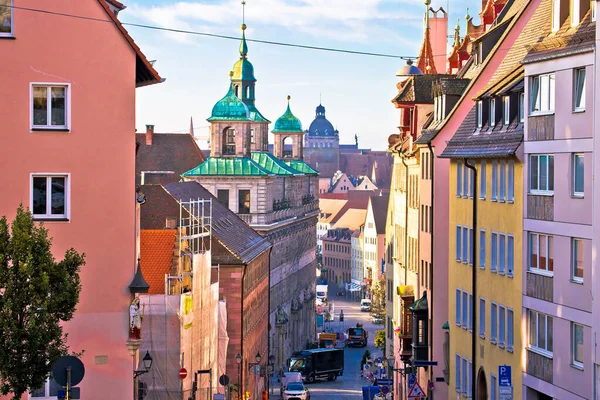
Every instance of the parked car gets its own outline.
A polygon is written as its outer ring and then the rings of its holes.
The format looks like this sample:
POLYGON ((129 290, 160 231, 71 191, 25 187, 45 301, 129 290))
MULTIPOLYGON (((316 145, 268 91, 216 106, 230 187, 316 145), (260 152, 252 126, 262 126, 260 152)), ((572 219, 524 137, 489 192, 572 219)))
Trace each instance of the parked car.
POLYGON ((302 383, 302 376, 300 372, 285 372, 281 378, 280 381, 280 396, 284 396, 283 395, 288 385, 292 383, 298 383, 298 382, 302 383))
POLYGON ((361 312, 367 312, 371 311, 372 303, 370 299, 362 299, 361 301, 360 308, 361 312))
POLYGON ((372 317, 372 323, 378 325, 383 324, 383 317, 379 315, 375 314, 372 317))
POLYGON ((310 394, 302 382, 292 382, 287 385, 283 394, 283 400, 310 400, 310 394))

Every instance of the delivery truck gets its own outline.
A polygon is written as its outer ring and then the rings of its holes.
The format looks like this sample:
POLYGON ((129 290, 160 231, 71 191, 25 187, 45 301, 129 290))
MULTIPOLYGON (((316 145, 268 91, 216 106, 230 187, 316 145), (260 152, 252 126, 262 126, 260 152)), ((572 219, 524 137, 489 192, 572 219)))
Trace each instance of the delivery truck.
POLYGON ((364 328, 362 324, 357 323, 355 327, 348 328, 347 333, 346 346, 349 347, 359 346, 360 347, 367 347, 368 333, 364 328))
POLYGON ((319 349, 311 349, 293 353, 291 358, 287 362, 289 372, 300 372, 304 382, 312 383, 317 379, 326 379, 330 381, 336 380, 338 376, 343 375, 344 365, 344 349, 332 348, 325 349, 321 348, 319 349))

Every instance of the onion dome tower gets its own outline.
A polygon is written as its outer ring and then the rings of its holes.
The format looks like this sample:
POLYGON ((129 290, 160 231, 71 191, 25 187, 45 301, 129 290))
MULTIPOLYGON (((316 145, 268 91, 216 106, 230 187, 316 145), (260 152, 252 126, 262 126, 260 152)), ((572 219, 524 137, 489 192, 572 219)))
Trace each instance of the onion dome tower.
POLYGON ((291 97, 288 94, 287 98, 288 102, 287 110, 275 123, 274 129, 272 131, 274 138, 274 155, 281 159, 290 159, 301 160, 303 157, 303 139, 304 133, 301 122, 290 110, 290 101, 291 97), (291 139, 291 149, 285 149, 285 142, 287 138, 291 139))

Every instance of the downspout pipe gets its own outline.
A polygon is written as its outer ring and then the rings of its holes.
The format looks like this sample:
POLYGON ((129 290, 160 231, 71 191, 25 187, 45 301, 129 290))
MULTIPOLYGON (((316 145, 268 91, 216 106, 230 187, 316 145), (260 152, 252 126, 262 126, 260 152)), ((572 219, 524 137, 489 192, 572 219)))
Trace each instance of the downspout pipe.
POLYGON ((404 279, 404 285, 408 284, 407 280, 408 276, 408 267, 407 263, 408 259, 408 210, 408 203, 409 199, 408 194, 409 181, 408 166, 405 161, 406 154, 400 150, 399 154, 401 157, 402 162, 405 168, 405 219, 404 250, 404 272, 405 270, 404 279))
MULTIPOLYGON (((429 297, 431 312, 431 321, 432 323, 429 330, 429 339, 432 361, 434 358, 434 346, 433 333, 434 311, 434 281, 433 276, 434 254, 434 218, 434 194, 435 190, 434 181, 435 176, 434 169, 434 151, 429 140, 427 144, 430 154, 430 178, 431 182, 430 199, 429 218, 431 231, 430 234, 431 238, 430 245, 430 251, 429 280, 429 297)), ((431 368, 431 379, 433 382, 433 368, 431 368)))
POLYGON ((473 234, 471 254, 472 264, 472 282, 473 302, 471 306, 473 311, 471 339, 472 353, 472 373, 471 375, 472 397, 476 396, 476 345, 477 337, 476 333, 477 321, 477 279, 476 256, 477 224, 477 170, 475 166, 468 164, 468 159, 464 158, 465 167, 466 167, 473 171, 473 176, 472 211, 472 218, 473 234))

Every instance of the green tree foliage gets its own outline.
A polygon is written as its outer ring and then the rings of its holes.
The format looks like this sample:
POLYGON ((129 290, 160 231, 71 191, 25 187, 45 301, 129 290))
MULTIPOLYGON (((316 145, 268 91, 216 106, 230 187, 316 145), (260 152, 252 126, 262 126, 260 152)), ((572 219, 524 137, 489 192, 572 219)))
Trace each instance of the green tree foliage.
POLYGON ((378 330, 374 339, 374 343, 376 347, 383 349, 385 349, 386 343, 386 341, 385 330, 378 330))
POLYGON ((372 298, 372 314, 381 316, 385 315, 386 311, 386 285, 385 278, 382 278, 381 280, 374 283, 371 288, 372 298))
POLYGON ((78 304, 81 287, 79 273, 81 266, 85 264, 84 254, 79 254, 73 249, 67 250, 62 261, 56 262, 51 252, 51 239, 43 225, 37 225, 29 211, 25 211, 21 205, 17 210, 16 216, 10 227, 5 216, 0 219, 0 331, 0 392, 4 395, 11 393, 14 399, 18 399, 31 388, 40 388, 48 377, 54 362, 68 351, 67 334, 63 333, 61 322, 71 320, 78 304))

